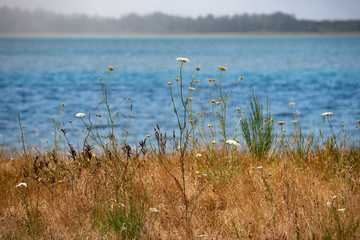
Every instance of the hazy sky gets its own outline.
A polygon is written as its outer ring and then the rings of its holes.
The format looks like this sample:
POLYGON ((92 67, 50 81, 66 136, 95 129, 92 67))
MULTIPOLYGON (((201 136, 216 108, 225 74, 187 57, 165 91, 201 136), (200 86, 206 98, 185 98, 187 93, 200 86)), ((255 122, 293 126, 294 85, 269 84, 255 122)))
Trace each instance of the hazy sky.
POLYGON ((189 16, 193 17, 206 15, 210 13, 216 16, 221 15, 229 15, 247 13, 272 13, 278 11, 295 15, 298 19, 312 19, 316 20, 331 19, 360 19, 360 0, 180 0, 176 1, 168 0, 70 0, 0 0, 0 6, 5 6, 14 7, 16 6, 28 9, 36 9, 41 8, 45 10, 50 10, 54 12, 67 14, 74 13, 80 13, 109 17, 117 17, 131 13, 146 14, 158 11, 169 14, 181 16, 189 16))

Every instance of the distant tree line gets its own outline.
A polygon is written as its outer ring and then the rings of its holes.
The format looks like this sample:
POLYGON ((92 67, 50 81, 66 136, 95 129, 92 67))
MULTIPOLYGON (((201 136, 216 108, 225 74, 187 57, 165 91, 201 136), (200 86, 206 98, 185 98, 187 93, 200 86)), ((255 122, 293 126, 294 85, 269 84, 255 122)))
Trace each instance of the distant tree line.
POLYGON ((295 16, 278 12, 271 14, 243 14, 239 15, 215 17, 212 15, 194 18, 173 16, 160 13, 155 13, 143 16, 135 14, 131 14, 118 18, 110 18, 90 17, 86 15, 77 14, 71 15, 63 15, 41 10, 29 11, 18 8, 1 7, 0 10, 0 33, 199 33, 256 32, 356 32, 360 32, 360 20, 312 21, 314 20, 297 20, 295 16))

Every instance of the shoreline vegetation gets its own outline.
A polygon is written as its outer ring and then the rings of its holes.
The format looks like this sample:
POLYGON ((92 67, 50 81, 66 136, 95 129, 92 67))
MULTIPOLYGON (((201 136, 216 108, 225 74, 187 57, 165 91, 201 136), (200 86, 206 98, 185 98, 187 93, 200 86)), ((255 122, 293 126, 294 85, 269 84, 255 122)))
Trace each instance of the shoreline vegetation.
MULTIPOLYGON (((242 239, 358 239, 360 235, 360 141, 359 120, 354 125, 355 132, 350 137, 342 130, 336 131, 332 123, 333 112, 322 112, 323 126, 317 131, 305 136, 294 110, 292 122, 285 122, 272 116, 269 104, 263 104, 254 92, 248 95, 248 109, 229 109, 227 104, 232 90, 247 79, 239 76, 232 88, 226 92, 222 88, 222 80, 226 75, 227 67, 217 66, 218 74, 216 78, 207 79, 208 89, 199 89, 196 75, 201 69, 197 66, 191 79, 183 79, 183 72, 189 59, 181 57, 176 59, 180 65, 178 74, 174 74, 174 79, 166 83, 169 88, 169 103, 173 106, 178 128, 171 134, 162 132, 159 125, 154 126, 154 131, 143 137, 135 148, 128 145, 126 139, 130 130, 125 129, 118 134, 114 126, 117 121, 122 121, 122 111, 133 111, 129 96, 120 100, 118 105, 108 102, 107 88, 111 85, 110 77, 114 67, 110 66, 107 78, 100 79, 101 101, 93 110, 87 113, 78 112, 69 123, 61 122, 61 116, 66 105, 61 104, 57 116, 51 120, 54 128, 52 145, 44 153, 35 146, 25 146, 26 128, 19 122, 23 145, 18 149, 0 148, 0 238, 5 239, 242 239), (72 121, 83 122, 83 128, 76 132, 77 146, 70 142, 67 131, 72 125, 72 121), (100 115, 97 111, 102 107, 107 114, 100 115), (275 131, 275 123, 281 127, 280 132, 275 131)), ((288 106, 292 107, 297 103, 291 102, 288 106)))
POLYGON ((2 7, 0 10, 0 34, 60 34, 91 35, 95 34, 112 35, 124 34, 128 35, 137 34, 155 35, 160 34, 189 35, 198 34, 212 34, 216 35, 220 33, 229 34, 235 33, 246 34, 263 34, 274 33, 278 34, 309 33, 346 33, 353 33, 358 34, 360 31, 360 19, 348 20, 325 20, 317 21, 313 20, 297 19, 294 15, 278 12, 267 14, 237 14, 230 16, 226 15, 222 16, 207 15, 194 18, 169 15, 160 12, 144 15, 138 15, 133 13, 116 18, 96 17, 78 14, 68 15, 64 15, 42 10, 37 10, 31 11, 18 8, 12 8, 2 7))
POLYGON ((25 39, 29 38, 38 39, 62 39, 66 38, 73 39, 106 39, 139 38, 213 38, 220 37, 218 38, 229 37, 290 37, 294 36, 295 37, 302 36, 306 37, 327 36, 360 36, 360 32, 250 32, 246 33, 242 32, 214 33, 146 33, 108 33, 104 34, 98 33, 99 34, 77 33, 0 33, 0 39, 9 39, 14 38, 25 39))

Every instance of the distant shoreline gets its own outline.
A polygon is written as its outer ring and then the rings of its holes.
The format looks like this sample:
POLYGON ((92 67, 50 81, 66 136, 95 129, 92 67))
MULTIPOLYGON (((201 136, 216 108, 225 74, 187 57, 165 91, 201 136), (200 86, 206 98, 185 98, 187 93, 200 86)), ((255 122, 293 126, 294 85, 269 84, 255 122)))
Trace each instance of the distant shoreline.
POLYGON ((115 38, 178 38, 199 37, 197 38, 210 37, 249 37, 288 36, 359 36, 360 32, 237 32, 239 33, 230 32, 228 33, 115 33, 103 34, 81 33, 0 33, 0 38, 4 39, 17 38, 24 39, 28 38, 43 39, 49 38, 51 39, 64 38, 77 39, 75 38, 83 39, 87 39, 92 38, 96 39, 115 38))

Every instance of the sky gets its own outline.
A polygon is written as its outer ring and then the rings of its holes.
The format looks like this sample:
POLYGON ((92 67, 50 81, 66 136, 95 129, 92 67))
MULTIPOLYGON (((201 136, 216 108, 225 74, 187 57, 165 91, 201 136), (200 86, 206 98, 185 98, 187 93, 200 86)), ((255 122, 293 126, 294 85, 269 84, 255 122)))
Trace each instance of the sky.
POLYGON ((173 15, 188 17, 196 17, 211 14, 215 16, 239 14, 247 13, 254 14, 281 12, 295 15, 298 19, 321 20, 339 20, 360 19, 360 0, 179 0, 177 1, 167 0, 74 0, 0 0, 0 7, 6 6, 11 7, 19 7, 30 10, 41 9, 64 14, 71 14, 75 13, 93 16, 108 17, 115 17, 117 18, 130 13, 136 13, 141 15, 148 14, 155 12, 160 12, 173 15))

